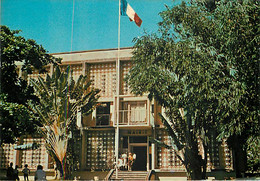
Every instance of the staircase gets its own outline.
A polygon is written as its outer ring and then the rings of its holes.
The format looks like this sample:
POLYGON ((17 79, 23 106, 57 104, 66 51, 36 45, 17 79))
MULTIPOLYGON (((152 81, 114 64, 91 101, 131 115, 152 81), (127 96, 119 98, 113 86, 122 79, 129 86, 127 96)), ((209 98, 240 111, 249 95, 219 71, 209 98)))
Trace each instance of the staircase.
POLYGON ((130 180, 141 181, 147 180, 146 179, 148 172, 146 171, 118 171, 118 179, 116 179, 116 173, 115 170, 108 180, 121 180, 119 181, 123 180, 126 181, 130 180))

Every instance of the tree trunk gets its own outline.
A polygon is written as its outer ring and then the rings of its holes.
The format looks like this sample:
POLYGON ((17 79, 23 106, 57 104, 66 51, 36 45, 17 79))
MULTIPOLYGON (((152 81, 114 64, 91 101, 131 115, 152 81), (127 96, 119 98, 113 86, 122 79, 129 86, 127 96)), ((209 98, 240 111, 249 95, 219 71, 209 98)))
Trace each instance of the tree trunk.
POLYGON ((203 175, 202 171, 203 161, 201 155, 199 155, 198 149, 198 145, 196 139, 192 145, 193 145, 190 149, 186 148, 185 152, 185 156, 184 158, 185 166, 187 171, 188 179, 195 180, 199 180, 206 179, 202 177, 204 176, 203 175))
POLYGON ((188 178, 190 181, 190 179, 193 180, 201 180, 203 179, 201 166, 200 164, 196 164, 201 160, 197 158, 194 158, 197 156, 193 155, 196 156, 191 160, 187 160, 188 164, 186 166, 188 178))
POLYGON ((58 168, 54 168, 57 170, 58 175, 57 176, 61 177, 57 179, 63 179, 64 173, 63 166, 59 159, 55 157, 56 167, 58 168))
POLYGON ((247 169, 247 158, 246 151, 247 150, 243 149, 245 143, 245 139, 241 136, 237 136, 237 135, 233 137, 229 140, 230 145, 232 148, 234 155, 233 153, 234 159, 233 157, 234 162, 234 166, 236 173, 236 177, 239 178, 243 178, 247 169))

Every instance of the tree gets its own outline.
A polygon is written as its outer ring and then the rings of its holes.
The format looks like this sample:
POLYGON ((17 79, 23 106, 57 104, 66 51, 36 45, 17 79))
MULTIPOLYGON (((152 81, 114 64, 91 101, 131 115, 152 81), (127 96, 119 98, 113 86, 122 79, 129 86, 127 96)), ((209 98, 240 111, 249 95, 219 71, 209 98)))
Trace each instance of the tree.
POLYGON ((46 71, 45 69, 45 65, 60 62, 60 59, 55 58, 47 53, 45 49, 40 45, 39 45, 33 40, 29 39, 27 40, 23 37, 18 35, 20 31, 16 30, 11 30, 6 26, 1 26, 1 37, 0 35, 1 43, 1 59, 0 78, 1 76, 0 85, 0 90, 1 112, 0 124, 2 124, 2 141, 6 143, 14 143, 17 137, 20 137, 22 133, 33 134, 35 131, 34 126, 36 122, 32 120, 33 119, 27 115, 31 115, 27 109, 27 101, 32 100, 37 101, 37 98, 33 95, 33 91, 32 87, 28 86, 26 79, 19 78, 17 72, 17 68, 16 63, 19 62, 23 63, 22 68, 24 74, 28 74, 32 72, 33 69, 35 69, 42 73, 46 71))
POLYGON ((57 66, 52 76, 47 75, 46 81, 41 77, 38 78, 38 80, 31 79, 30 83, 33 87, 36 95, 39 99, 39 103, 32 102, 29 104, 34 113, 38 115, 41 123, 39 129, 46 140, 46 147, 50 154, 56 162, 57 166, 61 166, 60 169, 61 173, 64 173, 64 179, 67 176, 65 171, 66 159, 66 155, 68 143, 69 137, 70 139, 71 130, 75 124, 77 117, 78 111, 82 111, 83 114, 88 114, 92 112, 96 104, 99 97, 97 94, 101 91, 90 87, 92 82, 88 80, 87 76, 80 76, 76 82, 74 81, 72 76, 72 72, 69 66, 65 72, 61 72, 59 67, 57 66))
POLYGON ((158 34, 145 35, 135 40, 133 59, 135 64, 127 79, 132 90, 136 94, 149 93, 149 98, 153 98, 166 108, 166 116, 160 115, 169 133, 173 138, 173 147, 187 170, 188 176, 192 179, 200 179, 205 178, 207 155, 207 148, 209 136, 214 129, 222 133, 219 137, 241 134, 245 132, 250 135, 260 132, 257 128, 251 128, 251 132, 245 128, 256 124, 259 113, 257 106, 259 102, 257 91, 259 83, 259 69, 257 46, 257 1, 238 2, 222 0, 224 1, 192 1, 188 6, 184 1, 181 5, 170 8, 166 6, 167 10, 160 13, 163 21, 159 23, 158 34), (203 155, 199 155, 198 141, 202 144, 203 155), (248 103, 250 99, 253 106, 248 103), (249 117, 244 119, 244 114, 249 117))
POLYGON ((259 18, 259 2, 254 0, 250 0, 246 1, 235 2, 237 1, 226 2, 219 5, 215 12, 216 22, 215 35, 217 38, 214 43, 218 45, 218 49, 225 55, 228 62, 233 68, 236 71, 234 81, 241 83, 241 88, 238 106, 231 113, 228 118, 223 120, 220 125, 221 137, 229 137, 229 144, 234 151, 236 172, 237 172, 237 177, 241 177, 248 170, 260 172, 259 161, 259 155, 257 154, 252 155, 250 150, 254 149, 256 147, 260 147, 259 142, 260 137, 259 122, 259 117, 260 113, 259 109, 260 105, 259 96, 259 72, 260 68, 259 55, 259 51, 257 48, 259 45, 259 30, 258 26, 259 18))
POLYGON ((36 125, 30 112, 25 105, 19 104, 17 103, 7 102, 7 98, 8 97, 3 94, 1 94, 0 102, 1 122, 1 140, 0 145, 3 143, 14 143, 18 137, 19 138, 22 135, 35 133, 37 130, 35 125, 36 125))

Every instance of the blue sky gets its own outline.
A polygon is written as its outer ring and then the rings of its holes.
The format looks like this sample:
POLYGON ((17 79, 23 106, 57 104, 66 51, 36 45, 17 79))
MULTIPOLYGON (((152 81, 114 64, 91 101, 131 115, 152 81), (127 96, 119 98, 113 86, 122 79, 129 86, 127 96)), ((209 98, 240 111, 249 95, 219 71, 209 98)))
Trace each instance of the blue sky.
MULTIPOLYGON (((73 0, 1 0, 1 25, 6 25, 14 30, 22 30, 21 35, 27 38, 34 39, 37 43, 42 45, 49 53, 65 52, 69 52, 71 48, 72 16, 73 8, 73 0)), ((96 49, 117 48, 118 42, 118 0, 75 0, 73 34, 72 51, 92 50, 96 49)), ((132 38, 144 35, 144 30, 149 33, 155 32, 158 28, 157 24, 161 19, 158 14, 160 12, 166 9, 165 8, 164 4, 171 6, 175 4, 179 4, 182 0, 128 0, 128 2, 143 21, 143 25, 139 28, 134 22, 130 22, 127 16, 121 17, 121 36, 120 47, 126 47, 133 46, 132 38)))

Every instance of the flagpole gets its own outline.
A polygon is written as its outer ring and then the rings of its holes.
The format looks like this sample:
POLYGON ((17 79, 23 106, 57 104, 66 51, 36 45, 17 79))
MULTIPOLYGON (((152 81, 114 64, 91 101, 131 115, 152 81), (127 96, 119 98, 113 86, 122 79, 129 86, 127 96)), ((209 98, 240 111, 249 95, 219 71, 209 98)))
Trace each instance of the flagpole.
POLYGON ((75 4, 75 0, 73 0, 73 4, 72 17, 72 21, 71 34, 71 42, 70 53, 72 53, 73 40, 73 36, 74 22, 74 18, 75 4))
POLYGON ((118 22, 118 55, 116 63, 117 80, 116 101, 116 124, 115 141, 115 146, 116 164, 116 179, 118 179, 118 168, 119 150, 119 106, 120 102, 119 98, 120 90, 120 28, 121 10, 121 0, 119 0, 119 5, 118 22))

